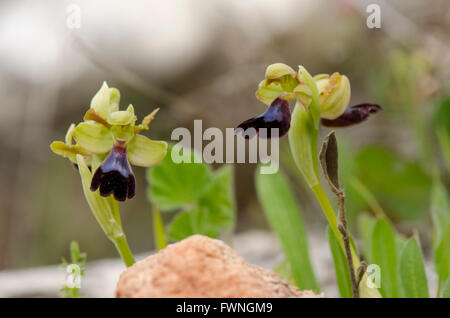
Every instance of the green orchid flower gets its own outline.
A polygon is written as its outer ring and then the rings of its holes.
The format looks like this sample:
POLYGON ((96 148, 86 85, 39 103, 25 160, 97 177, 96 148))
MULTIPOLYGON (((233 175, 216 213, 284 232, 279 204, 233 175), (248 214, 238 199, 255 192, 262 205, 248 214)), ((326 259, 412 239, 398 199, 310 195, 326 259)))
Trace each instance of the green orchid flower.
POLYGON ((164 158, 167 152, 167 143, 163 141, 153 141, 139 133, 149 129, 149 125, 154 118, 159 109, 155 109, 152 113, 145 117, 141 124, 137 125, 133 106, 129 105, 126 110, 119 110, 120 94, 119 89, 107 87, 106 81, 92 99, 90 108, 86 113, 83 121, 77 125, 71 124, 66 134, 64 141, 54 141, 50 147, 53 152, 70 160, 78 169, 81 178, 83 191, 88 204, 96 219, 106 235, 116 247, 126 266, 132 266, 135 261, 127 242, 122 226, 118 201, 124 201, 132 198, 135 194, 135 177, 130 164, 145 167, 149 167, 157 164, 164 158))
POLYGON ((149 125, 159 109, 157 109, 143 119, 140 125, 135 125, 136 119, 133 106, 129 105, 126 110, 119 110, 120 94, 119 90, 115 88, 110 88, 105 81, 101 88, 92 99, 90 108, 86 113, 82 122, 77 125, 72 124, 69 128, 64 142, 56 141, 51 144, 51 149, 57 154, 67 158, 72 162, 76 164, 76 155, 82 155, 88 164, 94 161, 104 160, 96 169, 93 176, 91 186, 92 191, 100 190, 100 195, 106 197, 112 194, 117 201, 124 201, 133 197, 135 193, 135 178, 130 163, 137 166, 146 167, 154 166, 164 158, 167 152, 167 143, 163 141, 154 141, 140 134, 141 131, 149 129, 149 125))
MULTIPOLYGON (((326 128, 337 127, 347 127, 363 122, 371 115, 381 110, 381 106, 371 103, 365 103, 349 107, 351 92, 350 82, 347 77, 336 72, 331 75, 325 74, 320 74, 313 77, 301 64, 297 71, 284 63, 275 63, 268 66, 265 73, 265 77, 259 84, 255 94, 256 98, 268 106, 265 112, 242 122, 236 127, 245 130, 252 128, 258 133, 260 129, 279 128, 276 137, 264 136, 269 138, 288 137, 292 155, 297 166, 309 186, 315 195, 333 232, 342 248, 343 252, 347 253, 344 241, 338 227, 338 220, 335 212, 324 191, 319 176, 318 145, 318 137, 320 125, 326 128), (292 115, 289 105, 291 101, 294 105, 292 115)), ((355 248, 350 246, 350 256, 355 267, 361 263, 355 248)), ((368 296, 380 296, 377 290, 368 291, 362 287, 361 294, 368 296)), ((368 278, 364 275, 363 281, 368 278)))

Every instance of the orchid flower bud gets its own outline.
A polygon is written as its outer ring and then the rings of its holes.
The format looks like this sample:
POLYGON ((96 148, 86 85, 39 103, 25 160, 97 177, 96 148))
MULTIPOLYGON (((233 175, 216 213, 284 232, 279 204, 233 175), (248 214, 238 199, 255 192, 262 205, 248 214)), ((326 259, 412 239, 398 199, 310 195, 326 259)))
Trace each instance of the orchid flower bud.
POLYGON ((99 116, 105 120, 107 119, 109 114, 112 112, 118 111, 119 107, 120 97, 120 93, 118 89, 114 88, 109 88, 106 82, 103 82, 102 86, 98 92, 94 96, 91 101, 91 107, 99 116))
POLYGON ((336 72, 329 76, 326 74, 321 74, 314 77, 319 93, 320 101, 321 117, 327 119, 335 119, 343 114, 349 105, 351 92, 350 83, 347 77, 336 72))

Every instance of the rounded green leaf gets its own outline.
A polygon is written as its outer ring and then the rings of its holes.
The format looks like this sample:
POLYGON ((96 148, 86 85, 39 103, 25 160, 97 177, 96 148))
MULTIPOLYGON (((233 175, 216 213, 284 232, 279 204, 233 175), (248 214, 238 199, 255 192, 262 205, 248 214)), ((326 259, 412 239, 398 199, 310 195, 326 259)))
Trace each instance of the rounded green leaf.
POLYGON ((128 158, 131 164, 144 167, 150 167, 155 165, 164 159, 166 155, 167 151, 167 143, 163 141, 154 141, 142 135, 137 134, 128 144, 127 148, 128 158))
POLYGON ((149 195, 150 200, 155 203, 160 207, 161 211, 165 211, 178 208, 190 208, 198 203, 199 199, 211 185, 213 179, 210 167, 202 163, 194 163, 194 157, 201 156, 193 151, 183 151, 183 161, 179 163, 175 163, 172 159, 171 153, 176 147, 171 147, 165 159, 158 165, 148 171, 147 177, 150 184, 149 195))
POLYGON ((74 134, 74 138, 79 145, 86 150, 95 154, 102 154, 108 152, 112 149, 113 145, 113 138, 111 133, 109 129, 103 125, 93 121, 88 121, 79 124, 75 129, 74 134))

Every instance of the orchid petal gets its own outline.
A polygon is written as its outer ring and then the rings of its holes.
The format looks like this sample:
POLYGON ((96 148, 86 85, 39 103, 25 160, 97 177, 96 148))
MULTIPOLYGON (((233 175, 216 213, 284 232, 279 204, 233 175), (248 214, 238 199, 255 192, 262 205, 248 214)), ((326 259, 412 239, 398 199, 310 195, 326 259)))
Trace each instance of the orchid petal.
MULTIPOLYGON (((249 128, 254 128, 258 134, 261 128, 267 128, 267 138, 271 138, 271 128, 279 128, 278 137, 284 136, 288 131, 290 127, 291 114, 288 101, 281 98, 276 98, 266 111, 262 114, 245 121, 238 125, 235 129, 241 128, 246 131, 249 128)), ((246 139, 251 136, 246 135, 246 139)))
POLYGON ((138 134, 127 144, 128 158, 130 163, 137 166, 148 167, 153 166, 162 161, 165 156, 167 152, 167 143, 163 141, 155 141, 148 138, 142 135, 138 134))
POLYGON ((74 138, 79 145, 86 150, 92 153, 97 154, 102 154, 110 151, 113 146, 113 137, 109 129, 103 125, 93 121, 87 121, 79 124, 75 129, 74 134, 74 138))
POLYGON ((339 117, 333 120, 322 118, 321 122, 323 126, 328 127, 344 127, 354 125, 359 123, 367 119, 369 115, 377 112, 382 109, 379 105, 373 104, 366 103, 360 104, 349 108, 339 117))

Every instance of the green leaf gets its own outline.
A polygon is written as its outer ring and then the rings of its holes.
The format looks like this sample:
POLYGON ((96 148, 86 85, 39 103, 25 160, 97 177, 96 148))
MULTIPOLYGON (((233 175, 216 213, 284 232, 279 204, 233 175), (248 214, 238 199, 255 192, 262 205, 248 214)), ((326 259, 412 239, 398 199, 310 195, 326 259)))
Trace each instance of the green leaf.
POLYGON ((208 165, 201 163, 194 163, 194 159, 199 159, 197 154, 192 151, 186 151, 181 154, 182 161, 188 161, 177 164, 172 160, 171 152, 176 148, 169 147, 169 154, 160 165, 148 170, 147 175, 150 184, 149 193, 150 201, 157 204, 162 210, 181 209, 185 211, 175 216, 168 226, 168 239, 173 240, 179 240, 194 234, 201 234, 216 238, 222 230, 231 229, 234 223, 235 204, 234 199, 234 182, 232 166, 226 165, 213 172, 208 165))
POLYGON ((384 209, 387 214, 397 219, 410 220, 417 220, 425 217, 429 204, 429 192, 431 188, 431 179, 427 173, 422 168, 419 163, 408 160, 393 153, 387 149, 379 147, 368 147, 360 151, 355 162, 357 169, 357 178, 364 183, 384 209))
POLYGON ((229 228, 233 225, 234 221, 235 202, 234 201, 234 188, 233 167, 230 165, 225 165, 213 173, 213 180, 210 187, 203 194, 199 199, 198 205, 208 211, 207 215, 206 215, 208 223, 218 228, 229 228))
POLYGON ((450 171, 450 97, 447 96, 437 101, 433 121, 433 125, 435 128, 436 134, 440 147, 442 154, 447 166, 447 170, 450 171))
POLYGON ((150 200, 158 205, 162 211, 172 210, 178 208, 185 208, 189 209, 194 207, 199 199, 211 184, 213 178, 211 172, 210 167, 204 164, 193 162, 193 157, 200 155, 193 152, 186 151, 183 155, 183 158, 192 162, 188 163, 184 162, 177 164, 171 158, 172 147, 170 147, 167 155, 159 165, 147 170, 147 179, 150 184, 150 188, 148 193, 150 200))
POLYGON ((449 276, 446 281, 444 285, 442 296, 442 298, 450 298, 450 276, 449 276))
POLYGON ((373 231, 375 226, 376 220, 375 218, 366 214, 361 214, 358 218, 357 224, 358 232, 362 242, 362 246, 363 254, 367 263, 372 263, 374 262, 372 258, 373 255, 372 250, 372 243, 373 231))
POLYGON ((399 275, 400 281, 405 297, 410 298, 428 298, 429 296, 427 279, 424 266, 422 253, 421 252, 419 243, 417 238, 413 237, 404 244, 401 254, 399 266, 399 275))
POLYGON ((431 196, 431 214, 433 223, 434 237, 434 241, 435 247, 440 242, 443 235, 446 229, 447 224, 450 220, 450 203, 449 203, 447 191, 444 186, 439 179, 435 179, 433 183, 432 191, 431 196))
POLYGON ((210 225, 205 217, 206 212, 202 209, 194 209, 188 211, 182 212, 177 214, 169 225, 167 230, 168 236, 171 241, 178 241, 195 234, 201 234, 209 237, 216 238, 218 237, 218 233, 216 229, 210 225))
POLYGON ((343 252, 336 238, 334 233, 330 227, 328 227, 328 238, 329 244, 333 258, 336 277, 340 295, 343 298, 352 298, 352 287, 349 269, 346 257, 343 252))
POLYGON ((446 230, 444 232, 440 241, 435 250, 435 263, 436 271, 438 275, 438 297, 440 296, 442 288, 443 288, 445 281, 450 274, 450 222, 447 222, 446 230))
POLYGON ((372 258, 374 263, 379 265, 381 270, 381 283, 380 290, 383 297, 392 298, 399 297, 397 277, 397 259, 395 237, 392 227, 387 220, 381 218, 376 221, 372 236, 372 251, 373 255, 372 258))
POLYGON ((292 193, 286 179, 280 171, 274 174, 256 174, 256 188, 258 197, 270 225, 279 238, 287 259, 289 261, 291 270, 297 286, 301 289, 310 289, 317 292, 319 288, 315 278, 309 255, 306 232, 297 206, 292 193))

